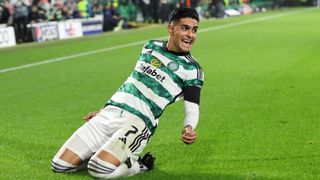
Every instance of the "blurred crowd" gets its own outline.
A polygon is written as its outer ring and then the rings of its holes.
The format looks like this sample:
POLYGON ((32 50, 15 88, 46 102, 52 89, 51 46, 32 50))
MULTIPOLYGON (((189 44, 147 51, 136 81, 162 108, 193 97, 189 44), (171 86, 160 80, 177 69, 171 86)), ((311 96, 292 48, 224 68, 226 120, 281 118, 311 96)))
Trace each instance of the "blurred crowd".
POLYGON ((132 21, 141 20, 145 22, 153 22, 155 23, 167 21, 167 16, 169 12, 176 7, 183 6, 192 7, 196 8, 199 4, 201 0, 0 0, 0 24, 13 25, 17 19, 23 19, 30 23, 35 22, 58 21, 77 18, 85 18, 92 17, 96 15, 108 15, 119 16, 127 20, 132 21), (143 17, 137 17, 140 12, 143 17))
POLYGON ((146 23, 162 23, 166 22, 170 11, 178 7, 191 7, 196 9, 202 17, 208 18, 213 17, 221 18, 225 17, 225 8, 232 6, 242 7, 242 3, 260 2, 272 2, 272 6, 280 7, 287 0, 0 0, 0 24, 4 24, 8 26, 14 26, 18 43, 19 42, 29 41, 25 39, 27 31, 27 24, 54 21, 62 21, 70 19, 84 18, 88 18, 96 16, 101 16, 103 19, 103 31, 113 31, 119 29, 123 29, 135 27, 137 22, 146 23))
POLYGON ((0 24, 4 24, 7 26, 13 26, 16 32, 16 37, 18 42, 23 42, 28 41, 26 35, 28 30, 27 27, 28 24, 54 21, 62 21, 70 19, 87 18, 98 16, 103 16, 103 27, 104 31, 111 31, 117 28, 124 29, 134 27, 136 22, 154 23, 158 23, 167 21, 169 12, 176 7, 182 6, 193 7, 197 7, 201 0, 0 0, 0 24))

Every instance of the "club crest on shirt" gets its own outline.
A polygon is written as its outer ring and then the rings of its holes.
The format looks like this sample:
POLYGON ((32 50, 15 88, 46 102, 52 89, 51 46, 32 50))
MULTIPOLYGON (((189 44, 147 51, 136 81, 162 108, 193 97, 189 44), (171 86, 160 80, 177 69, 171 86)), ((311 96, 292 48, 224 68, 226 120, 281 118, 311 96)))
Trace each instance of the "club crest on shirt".
POLYGON ((156 68, 160 68, 162 64, 163 63, 159 60, 155 58, 151 60, 151 65, 156 68))
POLYGON ((179 66, 177 62, 173 61, 167 64, 169 65, 167 66, 169 70, 173 71, 177 71, 179 68, 179 66))

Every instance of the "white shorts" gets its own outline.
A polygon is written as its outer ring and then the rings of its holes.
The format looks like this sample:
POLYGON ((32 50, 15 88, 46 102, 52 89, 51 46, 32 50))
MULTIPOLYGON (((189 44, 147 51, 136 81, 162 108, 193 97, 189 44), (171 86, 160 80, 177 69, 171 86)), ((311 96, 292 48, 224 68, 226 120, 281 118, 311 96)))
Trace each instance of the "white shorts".
POLYGON ((58 156, 59 152, 63 152, 66 147, 75 153, 83 160, 89 159, 93 154, 97 152, 102 150, 106 151, 110 153, 116 157, 122 162, 126 161, 129 157, 133 159, 137 159, 139 154, 141 153, 151 137, 151 133, 145 124, 143 120, 132 114, 124 110, 114 106, 107 106, 88 122, 79 128, 68 140, 59 151, 57 155, 58 156))

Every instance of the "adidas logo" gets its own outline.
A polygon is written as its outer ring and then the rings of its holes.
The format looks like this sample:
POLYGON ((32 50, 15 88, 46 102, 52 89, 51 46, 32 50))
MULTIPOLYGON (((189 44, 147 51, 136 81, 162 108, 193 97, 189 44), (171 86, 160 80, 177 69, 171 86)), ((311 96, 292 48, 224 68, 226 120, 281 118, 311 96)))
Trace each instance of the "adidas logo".
POLYGON ((125 145, 126 143, 126 138, 119 138, 119 140, 123 142, 125 145))

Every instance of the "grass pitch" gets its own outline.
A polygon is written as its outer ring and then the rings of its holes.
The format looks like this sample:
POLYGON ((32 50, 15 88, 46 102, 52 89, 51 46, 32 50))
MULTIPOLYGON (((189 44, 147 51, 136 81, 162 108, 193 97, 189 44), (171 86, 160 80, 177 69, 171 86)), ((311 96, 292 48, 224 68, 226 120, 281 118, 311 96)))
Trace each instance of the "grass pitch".
MULTIPOLYGON (((154 171, 133 177, 128 179, 320 179, 320 52, 320 9, 292 9, 219 20, 212 19, 201 22, 197 41, 193 49, 192 53, 198 60, 205 72, 205 82, 202 92, 200 121, 197 129, 198 139, 196 143, 190 146, 184 145, 180 140, 184 109, 182 101, 169 106, 161 117, 159 127, 145 151, 151 151, 157 158, 154 171)), ((51 158, 69 136, 84 123, 81 119, 87 112, 97 110, 105 103, 124 81, 133 69, 143 44, 141 41, 167 36, 164 24, 140 29, 87 37, 78 39, 21 45, 12 48, 0 49, 0 117, 1 121, 0 132, 0 179, 92 179, 86 171, 69 174, 58 174, 51 172, 51 158), (61 58, 66 58, 62 61, 3 72, 9 68, 61 58), (97 50, 118 46, 114 50, 106 49, 96 53, 97 50)))

